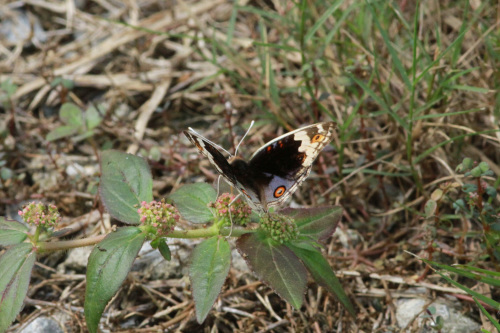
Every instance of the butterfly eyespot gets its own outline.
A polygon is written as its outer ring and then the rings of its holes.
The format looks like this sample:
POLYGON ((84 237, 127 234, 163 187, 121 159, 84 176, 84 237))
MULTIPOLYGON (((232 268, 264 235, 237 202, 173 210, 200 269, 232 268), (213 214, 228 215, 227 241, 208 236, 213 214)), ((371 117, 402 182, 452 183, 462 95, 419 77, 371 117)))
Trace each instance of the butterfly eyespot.
POLYGON ((297 160, 302 163, 306 160, 307 155, 304 153, 302 153, 297 156, 297 160))
POLYGON ((278 142, 279 147, 282 148, 283 148, 283 144, 281 140, 278 142))
POLYGON ((324 140, 325 136, 320 134, 317 134, 312 138, 311 143, 315 143, 320 142, 324 140))
POLYGON ((286 190, 285 186, 279 186, 279 187, 275 189, 274 193, 274 197, 277 198, 281 197, 285 192, 286 190))
POLYGON ((268 146, 266 150, 268 152, 270 152, 272 150, 272 146, 268 146))

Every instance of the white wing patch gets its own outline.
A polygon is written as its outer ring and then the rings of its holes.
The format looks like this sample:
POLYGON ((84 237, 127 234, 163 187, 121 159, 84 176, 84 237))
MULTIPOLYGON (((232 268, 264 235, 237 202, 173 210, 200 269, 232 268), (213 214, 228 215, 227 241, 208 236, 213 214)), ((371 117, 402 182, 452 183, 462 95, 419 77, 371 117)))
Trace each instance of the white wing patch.
POLYGON ((305 129, 301 131, 297 131, 294 135, 294 140, 301 141, 301 145, 299 148, 299 152, 307 154, 303 162, 303 166, 307 167, 311 165, 325 146, 331 141, 333 134, 333 126, 329 123, 320 123, 312 126, 317 126, 318 131, 315 135, 311 137, 308 130, 306 130, 310 127, 303 128, 305 129))

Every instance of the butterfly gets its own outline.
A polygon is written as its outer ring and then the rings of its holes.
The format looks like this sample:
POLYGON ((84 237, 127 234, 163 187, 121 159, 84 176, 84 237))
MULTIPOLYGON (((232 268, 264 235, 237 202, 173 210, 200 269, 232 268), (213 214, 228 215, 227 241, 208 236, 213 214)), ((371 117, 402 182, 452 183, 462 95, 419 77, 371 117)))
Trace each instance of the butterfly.
POLYGON ((333 122, 322 122, 301 128, 285 134, 270 141, 258 149, 247 162, 238 156, 232 156, 228 159, 220 152, 224 150, 190 128, 189 131, 182 131, 186 136, 211 163, 229 184, 234 187, 245 196, 253 207, 267 213, 269 207, 280 205, 288 199, 309 174, 314 161, 322 150, 329 144, 333 137, 333 131, 337 125, 333 122))

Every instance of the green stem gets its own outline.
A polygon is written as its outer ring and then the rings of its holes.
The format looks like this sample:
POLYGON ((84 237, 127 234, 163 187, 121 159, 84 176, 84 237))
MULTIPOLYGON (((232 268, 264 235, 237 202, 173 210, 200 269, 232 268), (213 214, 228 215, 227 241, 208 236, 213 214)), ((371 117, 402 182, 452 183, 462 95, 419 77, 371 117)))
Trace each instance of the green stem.
POLYGON ((219 235, 225 236, 238 237, 246 233, 252 232, 254 231, 246 229, 238 228, 224 228, 220 230, 214 225, 208 228, 204 228, 189 230, 175 230, 166 236, 169 238, 205 238, 214 236, 219 235))
MULTIPOLYGON (((423 190, 423 186, 420 178, 415 166, 413 158, 413 132, 414 118, 415 104, 416 86, 418 83, 416 78, 417 68, 417 52, 418 42, 417 44, 418 36, 418 15, 416 15, 414 22, 413 46, 412 61, 412 80, 410 90, 409 113, 408 117, 409 119, 407 132, 406 145, 406 151, 410 169, 418 190, 420 193, 424 193, 423 190)), ((416 11, 418 14, 419 10, 419 2, 417 2, 416 11)))
MULTIPOLYGON (((185 230, 175 230, 166 236, 168 238, 182 238, 186 239, 199 238, 206 238, 218 235, 225 236, 238 237, 246 233, 254 232, 254 230, 249 230, 241 228, 224 228, 219 230, 216 226, 212 226, 208 228, 203 228, 184 231, 185 230)), ((43 242, 35 243, 39 253, 44 252, 63 250, 94 245, 102 241, 107 235, 101 235, 92 237, 74 240, 51 242, 43 242)))
POLYGON ((36 227, 35 233, 32 239, 32 241, 35 245, 38 242, 39 238, 41 232, 43 227, 41 226, 37 226, 37 229, 36 227))
POLYGON ((101 235, 97 236, 74 240, 65 241, 51 242, 41 242, 37 244, 38 252, 44 252, 62 250, 66 250, 68 249, 82 247, 94 245, 98 243, 103 240, 106 235, 101 235))

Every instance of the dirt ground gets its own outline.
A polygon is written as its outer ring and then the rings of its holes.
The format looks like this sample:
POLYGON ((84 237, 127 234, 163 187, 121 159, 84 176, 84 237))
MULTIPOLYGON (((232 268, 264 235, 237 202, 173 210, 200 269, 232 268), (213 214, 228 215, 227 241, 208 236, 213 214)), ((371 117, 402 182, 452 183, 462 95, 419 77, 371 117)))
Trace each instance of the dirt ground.
MULTIPOLYGON (((499 161, 500 3, 492 1, 426 1, 417 6, 414 1, 368 2, 346 1, 157 1, 151 0, 107 1, 4 1, 0 5, 0 215, 15 219, 18 209, 31 200, 55 203, 64 219, 61 228, 71 229, 59 239, 71 239, 101 235, 124 224, 107 216, 98 194, 100 153, 109 148, 145 157, 152 170, 154 198, 162 199, 183 185, 201 181, 214 183, 218 172, 181 133, 190 126, 232 153, 252 120, 256 123, 238 151, 245 159, 266 142, 296 128, 321 121, 335 121, 339 125, 332 143, 318 156, 310 176, 286 205, 304 206, 341 205, 345 211, 337 232, 325 243, 324 252, 358 312, 353 319, 334 298, 310 278, 303 308, 295 310, 235 259, 218 301, 203 324, 197 324, 186 266, 195 243, 172 239, 175 266, 163 275, 146 268, 132 271, 105 311, 100 328, 108 332, 421 332, 437 318, 434 314, 401 328, 397 320, 398 300, 421 298, 429 302, 446 299, 486 330, 495 331, 469 294, 444 279, 418 258, 446 264, 467 264, 494 272, 499 270, 500 245, 484 241, 496 228, 472 213, 477 202, 462 186, 476 182, 456 168, 466 156, 477 163, 486 162, 492 172, 480 180, 498 190, 499 161), (61 105, 70 102, 83 112, 83 125, 64 132, 68 122, 60 116, 61 105), (446 184, 458 184, 438 198, 432 196, 446 184), (457 208, 458 199, 468 203, 468 213, 457 208), (437 205, 431 212, 427 211, 430 199, 437 205)), ((87 332, 84 315, 85 267, 65 265, 71 250, 40 255, 33 271, 25 305, 9 331, 17 332, 38 317, 59 314, 66 332, 87 332)), ((453 279, 490 298, 499 300, 498 288, 451 274, 453 279)), ((498 195, 479 192, 494 215, 498 213, 498 195)))

